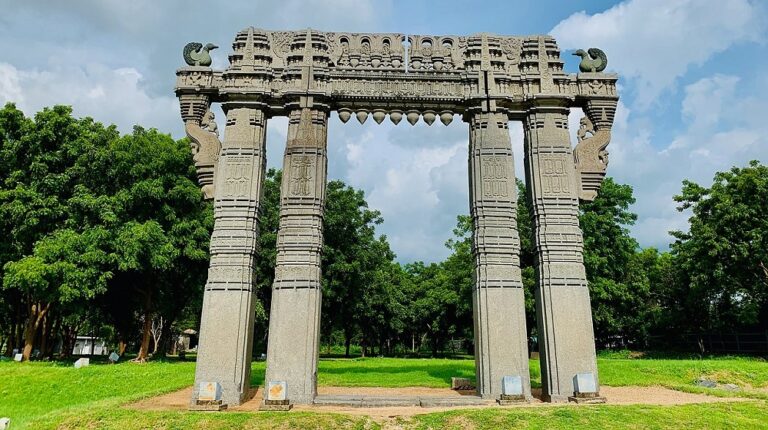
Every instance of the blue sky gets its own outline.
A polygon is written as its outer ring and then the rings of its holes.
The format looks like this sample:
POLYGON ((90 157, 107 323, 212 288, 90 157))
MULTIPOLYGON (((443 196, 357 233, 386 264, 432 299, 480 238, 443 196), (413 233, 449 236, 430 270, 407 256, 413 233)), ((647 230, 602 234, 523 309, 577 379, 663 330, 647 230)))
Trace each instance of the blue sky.
MULTIPOLYGON (((685 229, 688 214, 677 212, 672 198, 686 178, 708 185, 715 173, 757 158, 765 163, 768 151, 768 50, 766 46, 768 8, 763 1, 738 0, 520 1, 480 1, 310 0, 200 2, 196 1, 0 0, 0 102, 13 101, 28 114, 54 104, 71 104, 76 114, 115 124, 126 133, 137 123, 183 137, 183 130, 173 89, 175 69, 183 65, 181 49, 187 41, 213 42, 223 47, 215 52, 214 67, 225 69, 232 39, 238 30, 250 26, 279 30, 311 27, 323 30, 423 34, 466 34, 484 32, 513 35, 550 33, 557 38, 569 72, 576 72, 577 64, 570 52, 576 48, 601 47, 609 57, 608 71, 620 73, 620 105, 614 129, 608 175, 635 188, 637 224, 630 229, 642 246, 668 247, 670 229, 685 229)), ((382 123, 342 123, 333 116, 329 128, 329 176, 364 190, 371 206, 381 211, 386 221, 378 231, 387 235, 400 261, 437 261, 448 255, 445 245, 458 214, 468 213, 466 158, 468 131, 458 117, 449 127, 382 123)), ((270 120, 268 132, 268 165, 281 166, 287 120, 279 118, 270 120)), ((510 124, 518 176, 522 176, 522 131, 518 124, 510 124)), ((577 126, 581 113, 574 110, 570 119, 577 126)))

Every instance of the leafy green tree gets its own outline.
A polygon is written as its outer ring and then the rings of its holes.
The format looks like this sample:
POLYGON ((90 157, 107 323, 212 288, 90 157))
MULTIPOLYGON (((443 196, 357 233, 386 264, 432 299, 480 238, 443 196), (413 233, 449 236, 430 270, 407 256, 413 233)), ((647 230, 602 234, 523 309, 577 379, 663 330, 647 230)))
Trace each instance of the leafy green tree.
POLYGON ((611 178, 606 178, 601 185, 597 198, 593 201, 580 204, 580 225, 584 235, 584 262, 589 283, 595 334, 599 343, 610 346, 614 341, 625 342, 635 342, 644 340, 649 328, 650 321, 648 313, 652 311, 650 285, 647 275, 643 271, 642 257, 636 257, 636 253, 639 248, 637 241, 629 235, 628 226, 633 224, 638 217, 628 209, 635 202, 631 186, 618 184, 611 178))
POLYGON ((335 328, 343 331, 345 342, 345 354, 349 356, 352 338, 357 330, 362 330, 365 342, 372 346, 380 338, 387 322, 392 322, 391 301, 386 292, 388 284, 386 275, 394 256, 385 237, 376 237, 375 226, 383 221, 379 211, 369 209, 362 190, 357 190, 336 179, 327 183, 324 227, 323 272, 323 312, 324 318, 322 330, 326 338, 335 328))
POLYGON ((107 258, 96 249, 102 233, 96 231, 83 234, 71 220, 71 201, 78 192, 77 185, 89 175, 88 156, 104 147, 118 135, 114 127, 106 128, 89 118, 77 119, 71 117, 71 108, 59 106, 41 111, 32 119, 27 119, 13 104, 7 104, 0 112, 0 226, 5 240, 0 249, 0 254, 5 270, 3 285, 6 290, 13 290, 18 298, 17 305, 24 309, 24 360, 29 359, 39 331, 51 317, 50 313, 57 303, 90 297, 104 288, 104 281, 110 274, 99 272, 107 258), (92 269, 83 269, 81 263, 93 261, 92 269))
POLYGON ((187 304, 191 295, 201 292, 207 265, 207 250, 212 222, 210 204, 203 201, 195 180, 194 169, 186 142, 176 142, 167 135, 137 127, 132 134, 120 137, 114 126, 105 127, 89 118, 74 119, 68 107, 59 106, 39 112, 34 119, 28 119, 12 105, 7 105, 0 113, 0 227, 8 239, 0 249, 0 257, 4 263, 3 290, 16 294, 25 310, 24 335, 24 358, 29 359, 39 333, 43 334, 43 347, 53 327, 66 334, 66 324, 85 319, 95 320, 97 315, 112 320, 121 338, 128 337, 138 309, 144 323, 139 359, 145 359, 149 352, 148 326, 153 315, 162 313, 165 319, 174 319, 187 304), (93 308, 94 299, 100 306, 93 308))
POLYGON ((734 167, 729 171, 716 173, 712 186, 707 188, 690 181, 684 181, 681 194, 674 197, 680 211, 691 210, 689 232, 677 231, 671 232, 677 241, 671 246, 678 272, 680 290, 676 293, 685 312, 685 327, 691 329, 732 329, 750 327, 768 328, 768 216, 768 167, 754 160, 745 168, 734 167))
POLYGON ((190 296, 201 294, 207 271, 209 237, 212 230, 212 205, 204 201, 197 184, 190 153, 185 142, 176 142, 170 136, 151 130, 135 127, 132 134, 113 140, 96 165, 107 180, 92 184, 95 189, 98 185, 107 187, 97 200, 103 195, 113 209, 114 218, 106 220, 112 234, 109 250, 115 255, 122 281, 116 287, 129 289, 139 300, 143 323, 138 361, 148 358, 151 322, 155 314, 162 313, 168 325, 178 317, 190 296))

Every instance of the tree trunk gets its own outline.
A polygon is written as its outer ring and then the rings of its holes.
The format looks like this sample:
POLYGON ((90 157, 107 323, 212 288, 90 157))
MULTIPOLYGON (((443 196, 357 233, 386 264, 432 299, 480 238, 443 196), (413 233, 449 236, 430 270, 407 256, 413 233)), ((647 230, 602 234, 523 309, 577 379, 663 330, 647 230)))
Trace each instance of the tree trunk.
POLYGON ((152 350, 153 354, 157 354, 159 345, 162 339, 164 324, 164 318, 160 315, 157 320, 153 319, 151 326, 151 335, 153 342, 153 346, 152 350))
POLYGON ((78 329, 74 326, 68 325, 62 328, 63 333, 62 348, 60 354, 61 358, 67 358, 71 357, 73 351, 78 329))
POLYGON ((53 323, 49 313, 44 319, 43 323, 41 327, 40 350, 41 357, 45 356, 50 342, 50 336, 53 323))
POLYGON ((42 322, 50 308, 50 304, 42 305, 44 304, 38 302, 33 304, 30 308, 30 312, 24 331, 24 347, 22 352, 23 356, 21 360, 26 361, 30 360, 31 355, 38 331, 42 322))
POLYGON ((158 339, 158 343, 155 349, 155 356, 164 357, 168 354, 169 347, 176 343, 172 338, 172 327, 173 321, 165 320, 158 339))
POLYGON ((350 333, 349 333, 345 330, 345 356, 346 358, 350 358, 351 335, 350 333))
POLYGON ((151 298, 150 291, 147 291, 145 296, 144 315, 144 319, 142 331, 142 337, 140 349, 138 354, 134 361, 139 362, 146 362, 148 358, 152 326, 151 309, 151 298))
MULTIPOLYGON (((51 323, 48 329, 49 334, 48 338, 48 342, 45 348, 40 348, 44 358, 51 359, 53 358, 54 352, 57 342, 57 338, 61 328, 61 321, 58 317, 56 320, 51 319, 51 323)), ((49 317, 50 320, 50 314, 49 317)))

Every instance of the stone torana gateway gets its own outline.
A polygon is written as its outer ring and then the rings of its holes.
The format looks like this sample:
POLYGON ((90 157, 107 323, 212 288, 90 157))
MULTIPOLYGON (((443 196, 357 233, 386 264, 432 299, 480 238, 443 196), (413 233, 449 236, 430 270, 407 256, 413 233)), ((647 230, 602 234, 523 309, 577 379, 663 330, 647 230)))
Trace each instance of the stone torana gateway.
POLYGON ((602 73, 608 60, 599 48, 574 53, 582 57, 579 74, 565 74, 557 42, 550 36, 499 36, 485 33, 466 36, 446 36, 302 31, 267 31, 249 27, 236 35, 226 71, 212 70, 209 52, 215 45, 190 44, 184 51, 188 66, 178 70, 176 87, 202 190, 215 204, 215 225, 210 244, 211 258, 204 298, 193 405, 218 407, 241 404, 248 394, 254 321, 255 286, 254 271, 265 164, 266 120, 277 115, 290 117, 284 156, 277 255, 270 314, 265 397, 267 404, 312 403, 316 398, 321 299, 321 256, 327 169, 327 126, 331 110, 345 123, 353 117, 360 122, 384 120, 449 124, 457 114, 468 124, 469 204, 474 227, 473 252, 475 263, 473 303, 477 392, 482 399, 523 400, 531 399, 522 277, 519 260, 520 244, 516 216, 517 198, 513 157, 508 121, 523 121, 525 174, 534 216, 537 284, 535 295, 544 401, 600 399, 589 294, 582 254, 582 235, 577 217, 579 200, 593 200, 609 163, 606 152, 618 99, 615 74, 602 73), (571 107, 583 109, 577 145, 572 149, 567 122, 571 107), (219 139, 210 104, 221 103, 227 119, 222 143, 219 139))

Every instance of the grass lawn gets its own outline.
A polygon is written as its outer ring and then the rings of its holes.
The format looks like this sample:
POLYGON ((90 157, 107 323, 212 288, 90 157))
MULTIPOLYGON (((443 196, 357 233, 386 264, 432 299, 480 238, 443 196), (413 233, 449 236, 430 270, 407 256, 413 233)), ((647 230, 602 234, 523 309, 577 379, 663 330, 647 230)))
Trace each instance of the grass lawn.
MULTIPOLYGON (((366 418, 320 413, 260 414, 242 413, 208 414, 182 412, 150 412, 125 409, 118 405, 134 400, 176 390, 192 384, 194 372, 194 362, 153 362, 142 365, 127 362, 115 365, 97 364, 75 370, 70 363, 16 363, 0 361, 0 416, 12 417, 12 429, 27 428, 102 428, 173 429, 202 428, 209 429, 238 427, 247 428, 377 428, 378 424, 366 418)), ((661 385, 680 390, 729 395, 733 393, 696 387, 692 382, 699 377, 706 377, 722 383, 734 383, 746 389, 735 394, 760 400, 754 402, 690 405, 669 407, 657 406, 623 406, 609 405, 586 408, 552 407, 468 410, 426 414, 403 420, 403 428, 497 428, 501 427, 566 428, 589 426, 596 428, 669 428, 682 427, 703 428, 768 428, 768 389, 768 365, 765 361, 742 358, 720 358, 700 360, 610 358, 598 358, 601 384, 615 386, 640 386, 661 385)), ((452 376, 472 377, 475 373, 473 360, 366 358, 362 359, 321 359, 319 371, 319 385, 401 387, 410 386, 447 387, 452 376)), ((263 384, 264 362, 254 362, 251 383, 263 384)), ((540 385, 538 361, 530 361, 533 385, 540 385)))

